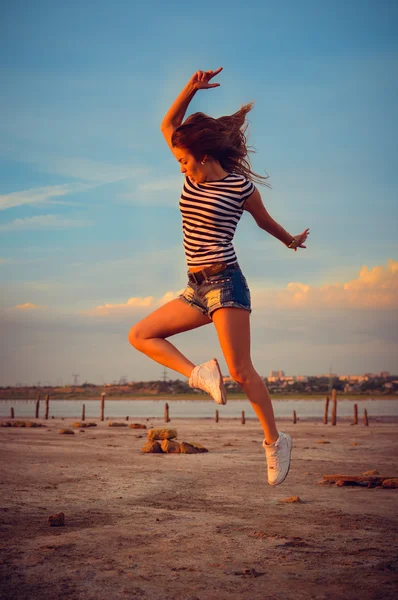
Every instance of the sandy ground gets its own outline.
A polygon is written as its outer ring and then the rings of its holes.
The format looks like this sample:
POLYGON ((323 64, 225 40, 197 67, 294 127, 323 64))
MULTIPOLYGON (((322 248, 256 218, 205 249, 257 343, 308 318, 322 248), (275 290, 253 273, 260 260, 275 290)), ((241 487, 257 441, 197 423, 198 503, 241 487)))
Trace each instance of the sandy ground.
MULTIPOLYGON (((1 599, 57 600, 61 599, 108 600, 127 598, 160 600, 375 599, 396 598, 398 569, 397 510, 398 490, 316 485, 325 473, 359 474, 374 468, 382 475, 398 476, 398 424, 372 422, 369 428, 340 421, 336 427, 315 422, 278 422, 279 429, 292 434, 294 442, 291 470, 285 483, 273 489, 267 484, 260 426, 254 419, 242 426, 238 420, 222 419, 217 424, 209 420, 172 420, 169 426, 177 428, 179 441, 196 441, 208 447, 210 453, 195 455, 150 455, 140 453, 147 433, 129 428, 111 428, 106 421, 75 435, 59 435, 59 429, 73 423, 73 419, 41 421, 46 427, 34 429, 0 428, 1 474, 1 591, 1 599), (63 510, 65 514, 65 527, 49 527, 48 516, 63 510), (297 494, 303 503, 290 505, 279 501, 297 494)), ((146 425, 162 426, 161 420, 151 419, 146 425)))

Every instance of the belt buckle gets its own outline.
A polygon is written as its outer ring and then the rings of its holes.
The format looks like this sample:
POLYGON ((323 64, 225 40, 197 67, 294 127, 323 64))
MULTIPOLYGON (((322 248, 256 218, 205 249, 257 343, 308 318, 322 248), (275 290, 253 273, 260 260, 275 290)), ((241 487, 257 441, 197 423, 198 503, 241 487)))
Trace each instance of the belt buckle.
POLYGON ((200 280, 199 282, 196 276, 196 273, 200 273, 203 271, 198 271, 200 272, 190 272, 190 275, 193 280, 195 284, 199 285, 200 284, 200 280))

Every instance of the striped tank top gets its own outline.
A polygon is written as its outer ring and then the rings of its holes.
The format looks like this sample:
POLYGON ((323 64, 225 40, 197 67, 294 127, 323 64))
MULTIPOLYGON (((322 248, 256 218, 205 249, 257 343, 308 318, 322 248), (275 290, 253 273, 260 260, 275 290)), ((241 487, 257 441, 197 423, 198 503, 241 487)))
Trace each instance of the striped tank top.
POLYGON ((182 217, 182 222, 184 241, 184 247, 188 267, 224 262, 230 264, 237 262, 235 251, 232 242, 237 225, 243 213, 245 200, 254 192, 254 184, 243 176, 235 173, 230 173, 224 179, 212 182, 196 183, 186 176, 179 204, 182 217))

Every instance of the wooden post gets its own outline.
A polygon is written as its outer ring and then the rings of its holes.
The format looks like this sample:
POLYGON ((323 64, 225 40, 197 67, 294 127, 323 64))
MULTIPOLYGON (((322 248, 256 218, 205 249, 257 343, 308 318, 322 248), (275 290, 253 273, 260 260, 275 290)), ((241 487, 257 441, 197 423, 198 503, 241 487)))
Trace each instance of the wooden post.
POLYGON ((241 422, 241 424, 245 424, 245 413, 246 412, 242 411, 241 422))
POLYGON ((293 424, 296 424, 297 420, 296 410, 293 410, 293 424))
POLYGON ((367 411, 368 410, 364 409, 364 424, 365 426, 369 426, 369 423, 367 411))
POLYGON ((169 406, 167 402, 165 403, 164 414, 164 422, 166 422, 166 423, 170 421, 169 414, 169 406))
POLYGON ((219 421, 219 412, 217 409, 215 412, 215 422, 218 423, 219 421))
POLYGON ((83 402, 82 407, 82 415, 81 420, 84 421, 85 421, 85 405, 83 402))
POLYGON ((356 404, 354 404, 354 417, 353 424, 356 425, 358 424, 358 405, 356 404))
POLYGON ((49 412, 49 395, 46 396, 45 405, 45 419, 48 420, 49 412))
POLYGON ((130 420, 129 419, 129 416, 126 416, 126 421, 130 420))
POLYGON ((36 407, 35 418, 39 418, 40 399, 40 395, 37 396, 36 407))
POLYGON ((10 409, 10 418, 13 419, 14 419, 14 409, 12 406, 10 409))
POLYGON ((328 419, 329 401, 329 396, 327 396, 325 401, 324 416, 324 424, 326 424, 328 423, 328 419))
POLYGON ((332 392, 332 425, 335 426, 337 421, 337 393, 335 389, 333 389, 332 392))
POLYGON ((104 421, 104 416, 105 398, 105 394, 104 391, 101 395, 100 415, 100 420, 103 421, 104 421))

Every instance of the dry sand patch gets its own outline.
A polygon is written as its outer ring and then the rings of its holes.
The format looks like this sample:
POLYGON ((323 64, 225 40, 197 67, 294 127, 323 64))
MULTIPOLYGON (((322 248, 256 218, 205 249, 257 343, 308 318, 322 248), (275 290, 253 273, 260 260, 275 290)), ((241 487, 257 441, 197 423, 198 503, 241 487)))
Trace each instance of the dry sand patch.
MULTIPOLYGON (((210 450, 207 454, 141 454, 145 439, 136 438, 131 428, 109 428, 106 421, 73 436, 58 435, 60 427, 71 427, 73 420, 51 419, 41 428, 0 428, 1 472, 1 598, 12 600, 68 598, 90 600, 127 598, 191 600, 286 599, 387 599, 395 597, 397 578, 397 490, 323 486, 316 484, 325 473, 359 474, 376 468, 379 473, 398 476, 398 426, 394 423, 375 423, 367 428, 342 422, 335 427, 314 423, 279 422, 280 428, 293 436, 292 466, 287 481, 275 489, 267 485, 261 430, 256 420, 247 420, 244 426, 237 420, 223 419, 217 424, 207 419, 173 419, 170 425, 178 430, 179 438, 200 442, 210 450), (65 515, 65 527, 49 527, 48 516, 62 511, 65 515), (280 500, 299 495, 302 503, 284 503, 280 500), (331 443, 318 445, 320 439, 331 443)), ((146 425, 162 426, 161 420, 151 419, 146 425)))

